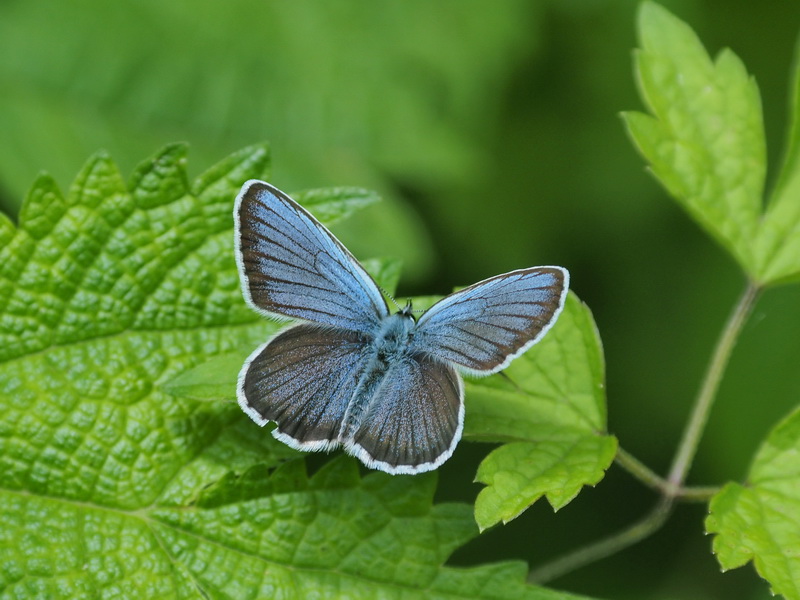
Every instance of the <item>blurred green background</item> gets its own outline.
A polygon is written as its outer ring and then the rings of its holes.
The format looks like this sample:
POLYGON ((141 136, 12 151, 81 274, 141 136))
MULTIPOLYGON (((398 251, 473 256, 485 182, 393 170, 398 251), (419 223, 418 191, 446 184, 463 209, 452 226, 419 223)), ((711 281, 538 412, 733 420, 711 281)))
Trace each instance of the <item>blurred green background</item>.
MULTIPOLYGON (((0 208, 13 216, 37 172, 49 170, 65 189, 85 159, 101 147, 110 151, 125 173, 168 141, 191 142, 190 170, 196 174, 234 150, 264 139, 273 143, 274 183, 289 191, 317 186, 354 185, 377 189, 387 200, 336 230, 357 256, 396 255, 407 261, 401 294, 440 293, 507 270, 538 264, 561 264, 571 269, 573 289, 592 307, 605 345, 608 372, 609 426, 624 447, 658 471, 665 472, 716 337, 744 282, 734 263, 685 216, 646 172, 625 135, 618 112, 641 108, 631 72, 636 2, 627 0, 530 0, 244 1, 2 0, 0 14, 0 208)), ((800 288, 771 289, 763 296, 736 349, 689 483, 716 484, 743 476, 760 439, 800 398, 800 288)), ((611 599, 766 599, 769 592, 750 566, 721 576, 702 531, 703 505, 680 506, 668 526, 641 545, 552 583, 556 587, 611 599)), ((712 54, 729 45, 742 59, 761 85, 772 171, 780 160, 794 44, 800 25, 800 4, 793 0, 675 0, 662 3, 694 27, 712 54)), ((488 532, 452 557, 457 565, 517 557, 537 563, 616 530, 649 510, 655 496, 615 467, 601 484, 555 515, 541 502, 512 524, 488 532)), ((470 483, 486 446, 465 443, 441 471, 440 500, 473 500, 479 486, 470 483)))

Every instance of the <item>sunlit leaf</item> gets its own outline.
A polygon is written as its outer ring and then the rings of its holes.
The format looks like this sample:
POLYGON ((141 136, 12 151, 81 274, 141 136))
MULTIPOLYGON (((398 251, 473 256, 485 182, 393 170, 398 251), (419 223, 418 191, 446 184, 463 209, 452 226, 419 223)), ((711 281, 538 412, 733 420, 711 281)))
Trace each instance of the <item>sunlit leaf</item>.
POLYGON ((766 152, 759 92, 754 80, 749 76, 740 60, 730 50, 723 50, 716 59, 712 60, 691 28, 654 2, 644 2, 639 12, 638 28, 641 48, 636 54, 636 71, 641 95, 651 114, 631 112, 624 115, 629 132, 639 150, 647 160, 653 173, 675 199, 720 243, 731 253, 745 270, 755 277, 759 275, 754 246, 762 204, 766 169, 766 152))
POLYGON ((788 147, 778 183, 772 193, 768 207, 760 226, 757 250, 758 266, 761 279, 768 282, 796 280, 800 275, 800 45, 795 59, 791 114, 792 123, 789 132, 788 147))

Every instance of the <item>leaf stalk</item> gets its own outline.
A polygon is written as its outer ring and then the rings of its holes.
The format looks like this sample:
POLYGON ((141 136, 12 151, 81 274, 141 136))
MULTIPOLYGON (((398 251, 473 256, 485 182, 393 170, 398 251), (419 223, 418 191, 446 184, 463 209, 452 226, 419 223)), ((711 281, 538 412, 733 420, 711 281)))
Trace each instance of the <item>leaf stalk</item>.
POLYGON ((686 479, 695 455, 726 367, 736 342, 745 322, 750 314, 760 292, 760 287, 750 280, 733 310, 719 338, 689 419, 672 463, 667 480, 672 485, 680 487, 686 479))

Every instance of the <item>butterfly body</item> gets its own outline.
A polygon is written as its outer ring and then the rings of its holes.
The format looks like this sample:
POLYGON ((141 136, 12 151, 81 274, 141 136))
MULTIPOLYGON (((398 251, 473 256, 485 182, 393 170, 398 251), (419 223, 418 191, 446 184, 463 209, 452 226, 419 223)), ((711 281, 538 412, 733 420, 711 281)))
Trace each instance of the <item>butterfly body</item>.
POLYGON ((409 341, 413 334, 414 320, 411 315, 403 312, 398 312, 384 318, 374 338, 369 345, 370 349, 364 370, 360 376, 358 384, 346 411, 337 439, 341 444, 347 444, 358 429, 363 415, 369 411, 370 402, 377 396, 381 384, 392 366, 404 363, 408 359, 409 341))
POLYGON ((237 260, 245 298, 254 309, 268 316, 301 320, 251 353, 240 374, 237 395, 243 410, 260 425, 275 421, 274 437, 300 450, 329 450, 340 446, 370 467, 393 473, 413 474, 433 469, 450 457, 461 435, 464 418, 463 383, 457 371, 480 376, 496 372, 541 338, 553 324, 565 301, 569 274, 561 267, 532 267, 493 277, 447 296, 415 321, 410 305, 392 315, 378 287, 344 246, 320 223, 293 200, 269 184, 255 180, 247 182, 237 198, 235 211, 237 260))

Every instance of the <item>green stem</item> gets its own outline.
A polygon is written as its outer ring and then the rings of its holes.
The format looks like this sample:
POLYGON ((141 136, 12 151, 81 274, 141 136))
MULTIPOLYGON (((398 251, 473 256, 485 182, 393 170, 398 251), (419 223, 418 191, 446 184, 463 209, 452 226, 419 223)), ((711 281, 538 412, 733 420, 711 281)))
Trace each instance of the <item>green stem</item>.
POLYGON ((750 281, 730 316, 718 341, 689 420, 687 424, 667 478, 668 483, 677 488, 681 487, 688 474, 724 372, 737 339, 745 322, 751 311, 761 289, 750 281))
POLYGON ((696 502, 705 503, 711 500, 712 497, 722 490, 722 486, 686 486, 679 488, 679 494, 674 498, 677 500, 687 502, 696 502))
POLYGON ((625 450, 619 447, 615 459, 618 464, 646 485, 659 492, 661 497, 651 512, 637 523, 613 535, 563 556, 530 571, 528 578, 530 583, 544 583, 586 565, 616 553, 648 537, 662 526, 668 517, 676 500, 697 501, 706 501, 719 489, 708 487, 687 487, 683 485, 695 455, 720 383, 734 346, 761 289, 751 281, 747 286, 727 322, 717 343, 667 478, 661 477, 625 450))
POLYGON ((721 488, 712 486, 699 486, 695 487, 683 486, 676 486, 657 474, 638 459, 621 447, 618 447, 617 454, 615 458, 617 464, 643 483, 663 496, 672 498, 678 501, 695 502, 706 502, 721 488))
POLYGON ((613 535, 556 559, 530 571, 528 577, 528 583, 541 584, 546 583, 581 567, 616 553, 648 537, 662 526, 670 514, 672 507, 672 498, 663 497, 648 515, 633 525, 613 535))
POLYGON ((643 483, 661 494, 665 493, 667 483, 664 479, 643 463, 625 450, 621 446, 617 448, 617 453, 615 457, 617 464, 643 483))

